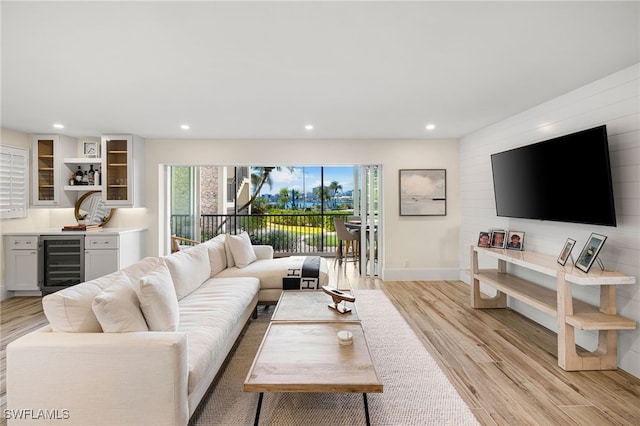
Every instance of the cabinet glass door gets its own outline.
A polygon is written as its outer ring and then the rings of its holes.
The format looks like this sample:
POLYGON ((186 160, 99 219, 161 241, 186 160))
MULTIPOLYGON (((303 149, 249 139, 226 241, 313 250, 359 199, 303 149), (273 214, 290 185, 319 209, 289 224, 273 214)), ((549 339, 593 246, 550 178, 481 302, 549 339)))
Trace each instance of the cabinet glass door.
POLYGON ((129 198, 128 183, 129 185, 128 167, 129 163, 129 144, 127 139, 111 139, 105 141, 105 147, 106 155, 105 164, 106 172, 105 177, 107 181, 102 183, 106 186, 106 200, 111 201, 127 201, 129 198))
POLYGON ((54 140, 38 140, 36 145, 37 153, 37 164, 35 165, 37 168, 37 201, 55 201, 55 181, 54 144, 54 140))

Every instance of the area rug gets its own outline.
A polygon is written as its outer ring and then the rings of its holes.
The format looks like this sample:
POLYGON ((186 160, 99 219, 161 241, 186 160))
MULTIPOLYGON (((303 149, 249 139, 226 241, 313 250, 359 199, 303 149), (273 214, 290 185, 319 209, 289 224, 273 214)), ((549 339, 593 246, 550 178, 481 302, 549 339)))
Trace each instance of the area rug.
MULTIPOLYGON (((367 394, 371 425, 479 425, 468 407, 401 315, 381 290, 360 290, 355 292, 358 313, 362 321, 373 358, 384 386, 384 392, 380 394, 367 394)), ((190 422, 190 426, 235 425, 253 425, 259 394, 242 392, 243 382, 269 322, 273 307, 266 310, 259 306, 259 318, 250 323, 221 375, 211 388, 190 422)), ((260 416, 260 425, 365 425, 363 397, 359 393, 265 393, 260 416)))

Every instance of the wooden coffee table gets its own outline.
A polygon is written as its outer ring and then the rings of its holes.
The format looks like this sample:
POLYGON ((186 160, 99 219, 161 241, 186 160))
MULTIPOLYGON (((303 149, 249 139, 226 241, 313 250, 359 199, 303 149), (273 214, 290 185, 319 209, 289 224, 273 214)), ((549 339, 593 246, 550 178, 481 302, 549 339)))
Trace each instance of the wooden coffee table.
MULTIPOLYGON (((322 292, 317 292, 324 297, 317 297, 315 307, 309 307, 302 321, 293 321, 288 314, 285 320, 272 319, 244 383, 244 392, 260 392, 254 425, 258 424, 264 392, 339 392, 362 393, 367 425, 370 425, 367 397, 367 393, 383 393, 383 385, 375 368, 361 322, 357 319, 347 320, 343 317, 351 314, 339 314, 325 306, 331 302, 331 298, 322 292), (344 330, 353 333, 353 344, 345 346, 338 343, 337 333, 344 330), (309 318, 314 312, 323 317, 325 310, 340 316, 331 320, 314 320, 309 318)), ((293 291, 290 296, 282 296, 274 315, 289 312, 288 303, 296 303, 309 295, 295 296, 293 291)))
POLYGON ((281 293, 280 298, 272 316, 271 321, 291 321, 295 322, 312 321, 342 322, 355 321, 359 321, 356 307, 354 303, 346 303, 352 312, 343 314, 339 313, 332 309, 328 309, 328 305, 333 303, 331 297, 322 291, 294 290, 288 290, 281 293))

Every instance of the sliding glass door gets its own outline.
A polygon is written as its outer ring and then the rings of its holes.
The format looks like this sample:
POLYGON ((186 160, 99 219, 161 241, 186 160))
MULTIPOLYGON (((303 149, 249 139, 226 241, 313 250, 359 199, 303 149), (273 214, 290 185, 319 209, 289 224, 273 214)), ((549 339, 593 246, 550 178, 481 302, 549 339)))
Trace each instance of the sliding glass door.
MULTIPOLYGON (((200 241, 209 239, 221 233, 233 233, 248 232, 254 244, 268 244, 273 246, 276 255, 305 254, 332 255, 337 247, 333 218, 337 216, 347 218, 363 215, 363 223, 374 223, 374 230, 379 224, 379 186, 378 166, 171 166, 168 167, 167 196, 168 203, 167 226, 172 235, 200 241)), ((366 233, 368 240, 361 246, 373 248, 367 252, 367 259, 373 259, 370 269, 372 274, 377 274, 377 256, 381 233, 366 233)), ((363 268, 369 265, 363 261, 363 268)))

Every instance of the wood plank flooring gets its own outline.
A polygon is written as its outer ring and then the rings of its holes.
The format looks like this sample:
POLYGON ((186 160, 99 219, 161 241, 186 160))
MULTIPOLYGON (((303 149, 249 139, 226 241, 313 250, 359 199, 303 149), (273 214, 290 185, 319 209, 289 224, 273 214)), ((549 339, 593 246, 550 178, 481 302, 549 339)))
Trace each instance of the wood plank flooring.
MULTIPOLYGON (((510 310, 474 310, 469 307, 469 287, 461 281, 436 281, 384 282, 379 279, 360 277, 352 262, 340 264, 330 259, 331 284, 343 289, 383 289, 423 342, 426 349, 436 360, 481 423, 489 425, 640 425, 640 379, 621 370, 598 372, 566 372, 557 366, 556 334, 510 310)), ((45 324, 46 320, 42 312, 40 298, 11 298, 1 302, 0 413, 6 406, 6 346, 10 341, 45 324)), ((2 418, 0 425, 7 423, 2 418)))

